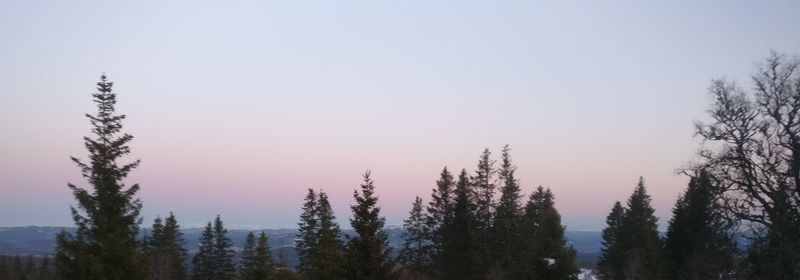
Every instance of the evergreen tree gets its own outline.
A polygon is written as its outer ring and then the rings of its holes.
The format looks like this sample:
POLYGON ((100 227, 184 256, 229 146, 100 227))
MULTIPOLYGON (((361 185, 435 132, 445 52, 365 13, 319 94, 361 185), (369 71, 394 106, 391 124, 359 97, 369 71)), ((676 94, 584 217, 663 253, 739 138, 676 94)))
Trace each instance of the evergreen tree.
POLYGON ((314 252, 313 251, 317 244, 317 236, 319 228, 319 221, 317 215, 317 195, 313 189, 308 189, 308 193, 307 193, 298 225, 298 235, 295 243, 295 247, 298 253, 299 261, 298 268, 298 272, 303 275, 308 275, 312 269, 314 252))
POLYGON ((177 221, 173 213, 172 212, 163 224, 161 218, 156 218, 150 234, 145 241, 146 254, 149 260, 149 279, 164 280, 175 280, 186 279, 186 273, 184 264, 186 257, 186 252, 183 247, 184 243, 177 221))
POLYGON ((646 192, 644 179, 640 178, 639 182, 630 198, 628 199, 627 206, 620 230, 620 236, 617 240, 621 248, 624 255, 624 273, 626 279, 660 279, 663 263, 662 241, 659 237, 657 229, 657 219, 654 215, 655 210, 652 208, 650 196, 646 192))
POLYGON ((502 163, 498 173, 499 180, 502 184, 501 191, 501 197, 495 212, 495 217, 492 229, 492 255, 504 273, 508 275, 513 275, 515 271, 521 266, 517 263, 520 257, 520 226, 522 211, 519 201, 521 195, 518 181, 514 175, 516 168, 511 161, 509 144, 503 148, 502 155, 502 163))
POLYGON ((625 279, 623 260, 624 256, 619 239, 621 236, 621 231, 625 210, 621 203, 618 200, 614 205, 606 220, 607 226, 602 232, 602 252, 597 264, 597 271, 601 279, 606 280, 621 280, 625 279))
POLYGON ((230 239, 227 236, 227 231, 218 215, 213 224, 209 222, 206 227, 200 241, 199 253, 193 259, 194 272, 193 279, 198 280, 221 280, 234 279, 236 276, 236 268, 233 262, 234 253, 230 239))
POLYGON ((319 222, 319 229, 316 236, 317 243, 313 250, 314 253, 310 275, 312 279, 326 280, 327 279, 341 279, 343 268, 344 249, 340 237, 341 234, 339 226, 335 221, 335 216, 332 209, 327 195, 323 192, 319 190, 318 199, 318 205, 316 215, 319 222))
POLYGON ((262 230, 257 241, 255 236, 252 232, 248 233, 241 255, 241 280, 261 280, 274 279, 275 268, 273 265, 267 236, 262 230))
POLYGON ((666 279, 684 279, 689 280, 712 279, 731 279, 734 271, 734 257, 736 248, 731 236, 732 226, 720 212, 721 208, 715 203, 715 197, 720 194, 721 188, 714 184, 710 174, 701 170, 698 175, 690 178, 688 188, 676 203, 666 236, 665 245, 665 254, 667 258, 667 268, 665 272, 666 279))
POLYGON ((141 202, 135 196, 140 187, 137 183, 127 188, 122 181, 131 170, 139 165, 139 160, 121 165, 116 162, 130 152, 129 143, 134 137, 121 132, 122 127, 121 122, 126 116, 115 114, 116 94, 112 92, 112 84, 103 74, 97 85, 98 92, 93 94, 94 101, 97 105, 98 111, 96 115, 87 115, 93 127, 94 138, 84 137, 85 146, 89 153, 90 162, 86 163, 74 157, 71 158, 80 168, 84 177, 88 179, 91 189, 82 188, 72 184, 68 184, 78 202, 78 207, 71 207, 72 217, 78 229, 74 235, 63 232, 57 237, 56 268, 59 276, 63 279, 79 279, 83 280, 100 279, 108 280, 121 279, 145 279, 147 272, 145 262, 140 252, 136 238, 139 232, 141 202))
POLYGON ((387 279, 391 277, 392 264, 389 259, 388 238, 384 228, 386 218, 380 217, 380 208, 377 204, 379 199, 375 194, 375 188, 374 183, 370 176, 370 170, 363 175, 363 182, 360 187, 362 191, 354 190, 354 196, 356 203, 351 208, 353 216, 350 221, 356 235, 349 238, 346 250, 347 263, 346 278, 355 280, 364 279, 387 279))
POLYGON ((279 260, 276 266, 275 279, 282 280, 289 280, 300 279, 300 277, 289 268, 285 256, 283 252, 279 252, 278 258, 279 260))
POLYGON ((493 243, 491 230, 494 218, 494 211, 495 203, 494 199, 495 193, 495 186, 492 181, 495 172, 494 165, 494 161, 490 159, 491 154, 489 149, 484 149, 480 157, 477 168, 475 177, 472 181, 474 185, 473 190, 474 199, 476 206, 475 211, 476 225, 478 230, 476 233, 477 240, 476 245, 481 268, 485 274, 496 268, 491 252, 494 251, 489 247, 493 243))
POLYGON ((441 266, 439 256, 442 250, 443 241, 442 237, 445 225, 449 223, 452 218, 453 214, 452 210, 454 202, 454 197, 453 190, 455 187, 455 182, 452 174, 448 170, 445 166, 441 172, 440 177, 436 182, 436 187, 432 190, 431 199, 427 208, 426 223, 429 230, 429 240, 431 243, 430 253, 434 271, 438 270, 441 266))
POLYGON ((476 221, 474 214, 475 206, 471 199, 471 183, 466 171, 462 169, 457 182, 456 186, 452 220, 445 225, 442 235, 441 268, 441 279, 465 280, 478 279, 483 279, 479 265, 480 261, 477 254, 476 221))
POLYGON ((429 239, 429 231, 427 227, 425 214, 423 210, 422 198, 416 197, 408 217, 404 222, 403 228, 405 230, 403 234, 404 241, 402 249, 398 258, 400 263, 413 274, 422 275, 426 274, 430 268, 431 264, 431 245, 429 239))
POLYGON ((539 186, 535 192, 531 195, 525 210, 525 224, 533 231, 526 232, 526 244, 523 248, 527 249, 523 260, 527 262, 521 265, 526 273, 521 279, 577 279, 579 271, 575 262, 576 251, 568 245, 564 236, 564 227, 561 223, 561 218, 554 204, 554 196, 550 190, 539 186))

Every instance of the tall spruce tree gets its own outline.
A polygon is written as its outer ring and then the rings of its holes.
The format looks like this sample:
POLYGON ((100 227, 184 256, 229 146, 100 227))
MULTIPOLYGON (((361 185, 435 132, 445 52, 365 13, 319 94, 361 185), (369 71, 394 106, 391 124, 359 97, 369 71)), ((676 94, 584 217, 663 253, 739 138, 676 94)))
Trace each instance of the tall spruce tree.
POLYGON ((526 262, 520 265, 525 272, 519 279, 577 279, 579 270, 575 262, 576 252, 567 242, 564 236, 564 227, 561 223, 561 218, 554 204, 554 196, 550 190, 539 186, 531 196, 525 208, 525 223, 531 231, 525 233, 527 244, 523 246, 526 250, 522 259, 526 262))
POLYGON ((492 255, 504 274, 509 275, 513 275, 515 270, 519 268, 518 260, 520 259, 520 224, 522 215, 522 211, 519 200, 521 197, 519 183, 515 176, 516 166, 512 165, 510 154, 510 146, 506 145, 503 149, 502 154, 502 162, 498 174, 498 178, 502 185, 501 190, 501 197, 496 209, 494 222, 492 226, 492 255))
POLYGON ((112 92, 113 83, 108 81, 104 74, 97 84, 97 92, 92 95, 98 109, 95 115, 86 114, 91 124, 94 137, 84 137, 85 146, 89 153, 90 162, 86 163, 75 157, 71 158, 80 168, 91 188, 82 188, 72 184, 68 184, 78 203, 77 207, 71 207, 72 216, 77 228, 75 235, 63 232, 57 237, 56 258, 56 268, 59 276, 63 279, 79 279, 83 280, 100 279, 110 280, 119 279, 145 279, 147 274, 146 265, 136 239, 141 221, 139 215, 142 205, 136 194, 140 188, 137 183, 127 187, 123 182, 130 171, 139 165, 139 159, 123 165, 118 163, 122 157, 130 153, 129 143, 134 137, 121 131, 124 115, 115 115, 116 94, 112 92))
POLYGON ((436 182, 436 188, 432 189, 431 200, 427 207, 426 221, 429 232, 429 240, 431 244, 430 252, 433 265, 432 269, 436 272, 441 266, 439 257, 442 250, 443 241, 442 237, 445 226, 452 220, 453 212, 455 182, 453 176, 445 166, 441 171, 439 179, 436 182))
POLYGON ((363 279, 390 279, 393 266, 389 258, 388 236, 384 228, 385 218, 380 216, 380 208, 377 204, 378 198, 375 193, 375 187, 369 170, 363 175, 363 182, 360 187, 361 191, 354 190, 355 204, 351 206, 352 214, 351 225, 356 235, 349 238, 346 249, 347 264, 346 279, 358 280, 363 279))
POLYGON ((646 190, 643 178, 639 178, 639 182, 630 198, 628 199, 627 206, 620 230, 620 236, 617 240, 624 255, 623 267, 624 273, 626 279, 660 279, 663 269, 663 262, 662 241, 659 237, 657 229, 657 219, 654 215, 655 210, 651 207, 651 199, 646 190))
POLYGON ((621 280, 625 279, 623 258, 624 258, 623 252, 619 238, 621 238, 621 229, 624 217, 626 211, 620 202, 616 201, 606 220, 607 226, 602 232, 602 247, 601 255, 597 263, 597 271, 601 280, 621 280))
POLYGON ((227 236, 227 231, 224 227, 221 218, 217 216, 213 224, 209 222, 206 227, 200 241, 199 251, 192 260, 194 271, 191 279, 200 280, 222 280, 235 279, 236 275, 236 268, 233 261, 234 253, 230 239, 227 236))
POLYGON ((298 234, 295 243, 295 247, 298 253, 299 262, 297 269, 300 274, 307 275, 311 272, 315 255, 314 250, 317 246, 317 242, 319 227, 319 222, 317 214, 318 202, 317 194, 314 190, 309 188, 303 205, 299 223, 298 224, 298 234))
POLYGON ((474 185, 473 188, 474 199, 476 206, 475 211, 476 225, 478 229, 477 234, 477 249, 481 264, 480 265, 481 269, 487 273, 496 268, 492 252, 491 245, 494 243, 491 231, 494 218, 495 203, 494 199, 496 186, 493 182, 495 172, 494 165, 495 162, 491 159, 491 153, 488 149, 484 149, 480 156, 475 175, 472 181, 474 185))
POLYGON ((270 249, 268 243, 268 236, 262 231, 256 240, 255 236, 251 231, 246 237, 245 244, 241 253, 241 272, 240 272, 242 280, 263 280, 274 279, 275 269, 272 260, 270 249))
POLYGON ((339 225, 336 223, 334 214, 328 198, 327 194, 320 190, 318 196, 318 205, 316 215, 319 222, 319 228, 316 235, 317 242, 313 250, 312 263, 312 267, 309 275, 311 279, 326 280, 341 279, 344 267, 344 250, 342 242, 340 238, 341 235, 339 225))
POLYGON ((186 279, 186 273, 184 264, 186 257, 186 251, 183 247, 184 243, 180 229, 174 214, 170 213, 163 225, 160 218, 156 218, 153 225, 151 233, 146 243, 146 254, 149 260, 149 279, 168 280, 179 280, 186 279))
POLYGON ((440 274, 441 279, 465 280, 478 279, 483 279, 482 270, 480 266, 480 259, 478 255, 477 232, 477 222, 474 213, 476 207, 472 200, 472 185, 466 171, 462 169, 457 182, 456 186, 452 220, 445 224, 442 234, 442 249, 440 257, 440 274))
POLYGON ((665 279, 684 279, 689 280, 712 279, 733 279, 734 273, 736 247, 732 237, 733 225, 721 214, 722 208, 717 204, 716 199, 721 193, 722 188, 718 186, 708 172, 701 170, 696 175, 691 177, 687 190, 683 194, 676 202, 666 235, 665 246, 665 254, 667 258, 665 274, 665 279))
POLYGON ((404 242, 398 259, 405 269, 411 273, 420 277, 428 273, 431 266, 431 243, 429 239, 429 230, 426 223, 426 216, 422 204, 422 198, 416 197, 408 218, 404 220, 403 226, 404 230, 403 236, 404 242))

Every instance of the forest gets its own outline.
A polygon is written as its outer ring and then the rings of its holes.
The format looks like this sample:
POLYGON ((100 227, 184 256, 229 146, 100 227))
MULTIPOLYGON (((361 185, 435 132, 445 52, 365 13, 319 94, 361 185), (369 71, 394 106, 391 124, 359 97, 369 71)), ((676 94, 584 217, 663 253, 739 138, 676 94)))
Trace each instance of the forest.
POLYGON ((302 202, 294 247, 299 255, 299 265, 289 266, 284 255, 273 255, 265 232, 249 232, 243 244, 232 244, 221 216, 213 217, 204 228, 197 253, 187 252, 178 217, 168 212, 148 225, 149 231, 142 236, 142 201, 136 196, 142 185, 125 183, 126 177, 140 164, 139 160, 122 163, 121 158, 131 153, 132 135, 124 133, 122 123, 126 116, 115 112, 116 98, 111 81, 102 74, 92 97, 98 111, 87 115, 93 134, 84 138, 88 160, 71 157, 86 180, 86 187, 68 183, 75 200, 70 210, 77 231, 59 233, 53 256, 0 256, 0 279, 17 280, 75 279, 244 280, 295 279, 613 279, 800 279, 800 69, 800 59, 774 51, 756 66, 748 84, 719 78, 712 81, 708 89, 711 99, 706 120, 695 123, 695 136, 703 140, 694 162, 678 172, 690 181, 675 203, 665 232, 659 232, 659 225, 644 178, 631 178, 630 198, 609 205, 600 258, 591 270, 579 269, 575 250, 564 237, 565 228, 556 205, 557 194, 542 185, 526 193, 520 185, 509 144, 495 158, 489 149, 482 150, 473 169, 443 167, 429 194, 415 198, 404 222, 404 241, 397 255, 391 252, 374 178, 380 175, 365 171, 360 185, 355 188, 348 227, 354 233, 345 235, 324 189, 309 189, 302 202))

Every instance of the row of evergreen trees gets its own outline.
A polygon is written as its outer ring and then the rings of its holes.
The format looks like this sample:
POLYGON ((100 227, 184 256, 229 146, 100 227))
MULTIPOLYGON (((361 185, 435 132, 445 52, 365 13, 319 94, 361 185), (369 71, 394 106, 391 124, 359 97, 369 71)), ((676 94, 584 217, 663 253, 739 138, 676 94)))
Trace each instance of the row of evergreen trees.
POLYGON ((23 259, 23 258, 18 255, 13 257, 2 255, 0 255, 0 279, 11 280, 48 280, 55 279, 53 268, 51 265, 51 259, 48 257, 44 257, 40 258, 29 255, 23 259))

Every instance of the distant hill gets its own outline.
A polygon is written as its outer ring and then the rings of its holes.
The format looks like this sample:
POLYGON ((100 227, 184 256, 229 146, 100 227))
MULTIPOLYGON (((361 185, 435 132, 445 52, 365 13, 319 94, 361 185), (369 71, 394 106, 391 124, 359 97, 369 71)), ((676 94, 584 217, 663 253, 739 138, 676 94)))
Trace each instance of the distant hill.
MULTIPOLYGON (((55 245, 55 236, 63 230, 70 232, 74 231, 74 228, 30 226, 26 227, 0 227, 0 255, 36 255, 41 256, 52 255, 55 245)), ((574 246, 578 253, 578 262, 594 262, 599 255, 601 244, 601 233, 597 231, 566 231, 566 239, 574 246)), ((294 249, 295 229, 263 229, 268 235, 270 245, 273 251, 273 256, 277 258, 279 252, 285 255, 290 265, 297 264, 297 255, 294 249)), ((186 243, 186 247, 192 256, 196 251, 203 228, 182 229, 186 243)), ((390 246, 394 248, 400 248, 403 241, 402 237, 403 229, 396 226, 389 226, 387 230, 390 246)), ((237 250, 241 247, 247 234, 250 230, 230 229, 228 234, 237 250)), ((345 235, 353 233, 349 230, 342 230, 345 235)), ((143 233, 149 230, 144 228, 143 233)))

